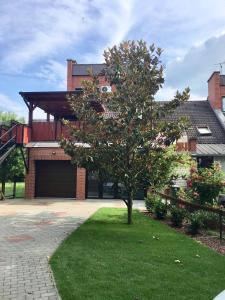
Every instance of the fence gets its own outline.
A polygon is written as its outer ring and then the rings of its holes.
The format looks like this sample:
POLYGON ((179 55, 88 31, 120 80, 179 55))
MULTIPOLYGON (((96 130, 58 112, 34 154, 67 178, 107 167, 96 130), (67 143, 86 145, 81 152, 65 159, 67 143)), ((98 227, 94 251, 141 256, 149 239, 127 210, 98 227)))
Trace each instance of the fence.
POLYGON ((168 203, 168 199, 172 204, 179 204, 179 205, 184 207, 189 211, 191 212, 199 210, 210 212, 212 212, 218 215, 219 232, 220 240, 222 240, 223 236, 223 217, 225 217, 225 210, 224 210, 217 208, 207 206, 189 202, 180 198, 176 198, 171 196, 170 195, 154 191, 152 191, 156 194, 157 194, 163 198, 161 199, 165 199, 166 203, 168 203))

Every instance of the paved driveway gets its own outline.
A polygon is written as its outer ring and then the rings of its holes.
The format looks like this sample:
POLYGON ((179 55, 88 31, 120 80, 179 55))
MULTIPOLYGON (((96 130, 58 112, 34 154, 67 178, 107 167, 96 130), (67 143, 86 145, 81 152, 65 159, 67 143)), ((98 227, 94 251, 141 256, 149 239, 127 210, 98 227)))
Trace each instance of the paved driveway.
MULTIPOLYGON (((0 202, 0 299, 3 300, 15 299, 13 300, 36 299, 43 299, 54 300, 59 298, 53 277, 50 269, 48 263, 49 258, 61 242, 68 235, 82 223, 100 207, 125 207, 122 201, 91 200, 80 201, 72 200, 40 200, 36 199, 35 201, 23 200, 9 200, 0 202)), ((136 202, 136 207, 142 207, 144 202, 136 202)))

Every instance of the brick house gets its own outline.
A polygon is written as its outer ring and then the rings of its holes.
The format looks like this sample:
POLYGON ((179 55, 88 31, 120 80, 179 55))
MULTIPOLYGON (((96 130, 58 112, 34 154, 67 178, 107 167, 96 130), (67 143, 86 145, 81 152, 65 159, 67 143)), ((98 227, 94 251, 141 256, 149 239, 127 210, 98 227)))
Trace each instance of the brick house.
MULTIPOLYGON (((87 172, 82 168, 77 168, 70 163, 70 157, 66 155, 59 145, 59 141, 62 135, 67 137, 68 133, 67 130, 60 121, 61 118, 69 119, 77 126, 82 126, 73 116, 66 98, 67 94, 76 94, 81 92, 81 80, 90 78, 87 70, 91 68, 94 73, 100 75, 100 86, 104 89, 111 89, 107 83, 102 72, 104 65, 100 64, 78 64, 73 60, 67 60, 67 91, 53 92, 19 92, 28 107, 29 116, 28 120, 29 130, 29 141, 26 145, 27 153, 27 172, 25 180, 25 198, 30 199, 37 197, 49 197, 72 198, 82 200, 88 197, 95 198, 113 198, 115 195, 112 182, 98 182, 94 172, 87 172), (33 120, 33 112, 36 107, 42 109, 46 114, 46 120, 33 120)), ((208 82, 208 99, 204 101, 189 101, 185 104, 177 109, 172 118, 176 118, 180 116, 188 116, 192 124, 185 134, 177 143, 177 147, 178 151, 183 150, 189 151, 198 161, 200 165, 207 166, 211 164, 213 160, 220 160, 225 168, 225 119, 223 113, 225 110, 225 77, 218 72, 214 72, 208 82)), ((92 105, 98 112, 103 112, 102 108, 93 102, 92 105)))

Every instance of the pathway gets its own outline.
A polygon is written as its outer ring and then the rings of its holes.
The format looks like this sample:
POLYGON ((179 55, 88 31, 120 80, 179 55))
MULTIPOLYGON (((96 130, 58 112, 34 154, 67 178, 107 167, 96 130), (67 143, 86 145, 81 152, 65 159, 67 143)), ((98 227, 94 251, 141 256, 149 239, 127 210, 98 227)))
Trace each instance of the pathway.
MULTIPOLYGON (((82 223, 100 207, 125 207, 122 201, 99 200, 87 200, 83 201, 69 200, 42 200, 36 199, 35 201, 23 200, 9 200, 0 202, 0 300, 24 300, 28 299, 43 300, 55 300, 60 299, 56 288, 54 279, 48 263, 49 258, 61 242, 75 229, 82 223)), ((136 207, 143 207, 143 202, 136 202, 136 207)))

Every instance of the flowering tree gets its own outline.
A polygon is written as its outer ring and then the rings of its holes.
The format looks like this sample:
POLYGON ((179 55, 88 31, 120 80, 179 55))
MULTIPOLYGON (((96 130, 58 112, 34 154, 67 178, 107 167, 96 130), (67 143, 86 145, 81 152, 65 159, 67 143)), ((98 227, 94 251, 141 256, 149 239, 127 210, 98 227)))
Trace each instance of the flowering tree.
POLYGON ((204 203, 212 204, 215 202, 219 194, 224 188, 224 174, 221 170, 221 166, 220 166, 219 162, 215 162, 211 168, 202 168, 198 169, 196 165, 197 164, 193 164, 190 170, 190 175, 187 181, 188 191, 189 197, 191 197, 194 202, 201 204, 206 204, 204 203))
POLYGON ((71 138, 62 140, 61 145, 76 165, 91 169, 98 169, 103 173, 107 173, 125 186, 127 196, 124 200, 128 209, 128 224, 132 223, 132 206, 135 193, 140 188, 146 189, 151 186, 162 185, 173 162, 179 158, 175 153, 169 153, 167 147, 181 136, 186 124, 184 120, 172 121, 166 121, 165 116, 173 112, 178 106, 189 98, 189 88, 182 93, 177 92, 173 100, 168 103, 158 103, 154 101, 155 94, 159 91, 164 81, 163 74, 163 68, 160 60, 161 50, 152 45, 148 47, 144 41, 127 41, 104 52, 106 66, 104 74, 107 81, 113 88, 111 93, 102 93, 99 88, 98 77, 93 76, 91 81, 83 81, 83 93, 78 96, 72 96, 69 100, 74 113, 83 125, 79 128, 74 127, 70 122, 65 122, 71 131, 71 138), (106 109, 115 113, 106 118, 104 114, 99 114, 92 107, 93 102, 97 103, 106 109), (87 147, 77 146, 77 141, 89 146, 87 147))

